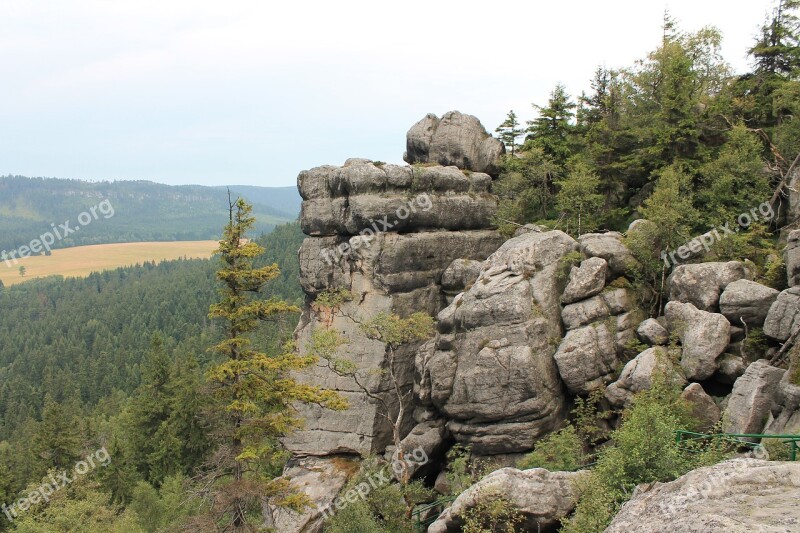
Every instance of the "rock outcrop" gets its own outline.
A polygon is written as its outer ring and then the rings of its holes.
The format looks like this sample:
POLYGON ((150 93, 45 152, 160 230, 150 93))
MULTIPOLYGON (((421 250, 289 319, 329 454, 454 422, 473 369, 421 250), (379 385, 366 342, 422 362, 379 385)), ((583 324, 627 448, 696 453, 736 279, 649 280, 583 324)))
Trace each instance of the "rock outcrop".
POLYGON ((418 378, 416 394, 422 408, 434 408, 448 419, 447 427, 458 442, 472 445, 474 453, 482 455, 519 452, 530 449, 535 438, 545 435, 561 425, 567 408, 553 355, 562 334, 559 300, 565 282, 559 282, 560 259, 577 248, 577 243, 563 232, 553 231, 545 233, 528 233, 509 240, 484 263, 481 273, 475 284, 438 315, 438 336, 417 355, 418 378))
MULTIPOLYGON (((388 377, 386 347, 380 342, 366 338, 358 324, 383 312, 406 316, 419 311, 435 316, 448 302, 441 285, 443 274, 456 260, 483 261, 502 245, 503 238, 490 227, 497 200, 490 194, 491 178, 484 174, 467 175, 457 168, 433 167, 418 169, 388 165, 377 166, 368 160, 349 160, 344 167, 322 167, 301 173, 297 181, 304 198, 301 224, 308 237, 299 251, 301 285, 308 298, 295 336, 301 353, 307 352, 314 331, 324 327, 335 329, 349 341, 339 352, 356 365, 361 373, 361 384, 396 410, 399 404, 388 377), (313 301, 327 289, 345 289, 354 297, 335 310, 320 308, 313 301)), ((284 440, 288 448, 297 455, 363 454, 380 453, 391 441, 391 429, 379 402, 370 400, 353 378, 338 376, 323 361, 298 378, 339 392, 351 405, 346 411, 332 412, 308 405, 300 410, 306 426, 284 440)), ((412 388, 416 347, 413 343, 397 351, 394 371, 403 394, 412 388)), ((403 433, 410 431, 415 422, 409 415, 403 420, 403 433)))
POLYGON ((796 222, 800 221, 800 170, 796 169, 789 181, 789 199, 788 222, 796 222))
POLYGON ((640 487, 623 507, 605 533, 663 533, 671 531, 704 533, 708 532, 747 533, 754 531, 769 533, 784 533, 797 530, 800 523, 800 508, 795 504, 800 496, 800 462, 770 462, 752 459, 737 459, 692 471, 673 482, 640 487))
POLYGON ((499 172, 499 159, 506 152, 503 143, 491 136, 476 117, 455 111, 443 114, 441 120, 435 114, 429 114, 413 126, 407 133, 407 148, 403 159, 408 163, 429 163, 446 166, 455 166, 462 169, 490 174, 496 177, 499 172))
POLYGON ((561 519, 569 515, 574 509, 577 503, 577 492, 575 488, 575 481, 587 472, 550 472, 544 469, 534 469, 522 471, 511 468, 503 468, 490 474, 461 494, 453 503, 428 529, 428 533, 456 533, 461 531, 467 514, 471 509, 491 503, 499 498, 505 499, 511 508, 519 512, 524 522, 518 525, 524 530, 545 533, 557 530, 561 519))

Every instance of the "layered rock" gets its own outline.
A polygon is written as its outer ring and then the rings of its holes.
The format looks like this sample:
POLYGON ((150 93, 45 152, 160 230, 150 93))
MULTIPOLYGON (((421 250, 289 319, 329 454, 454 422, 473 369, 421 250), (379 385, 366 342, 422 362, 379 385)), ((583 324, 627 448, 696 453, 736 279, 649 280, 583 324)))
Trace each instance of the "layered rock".
POLYGON ((454 166, 476 172, 483 172, 495 176, 500 172, 500 157, 506 152, 503 143, 491 136, 476 117, 451 110, 440 118, 433 114, 429 114, 413 126, 407 134, 407 148, 403 159, 409 163, 430 163, 446 166, 454 166))
MULTIPOLYGON (((304 199, 300 225, 308 235, 299 252, 301 285, 308 298, 295 335, 301 353, 307 353, 315 330, 333 328, 348 340, 337 354, 356 364, 360 381, 333 373, 324 360, 297 377, 301 380, 338 391, 349 403, 349 409, 336 413, 312 406, 303 407, 300 414, 306 426, 285 439, 288 449, 297 455, 364 454, 381 453, 392 440, 392 429, 381 404, 390 405, 390 417, 395 418, 399 404, 389 372, 386 345, 366 337, 359 324, 383 312, 406 316, 419 311, 435 316, 448 302, 441 285, 444 271, 457 260, 482 261, 501 246, 503 238, 490 226, 497 200, 489 194, 491 179, 486 174, 467 174, 455 168, 433 167, 421 169, 375 164, 365 160, 349 160, 344 167, 322 167, 301 173, 297 181, 304 199), (336 309, 327 309, 314 303, 315 298, 328 289, 345 289, 353 298, 336 309)), ((403 395, 412 389, 417 343, 396 350, 393 370, 403 395)), ((412 429, 411 406, 407 406, 409 414, 401 423, 403 435, 412 429)))
POLYGON ((560 281, 561 258, 579 247, 572 238, 559 230, 543 233, 527 233, 508 241, 484 263, 480 276, 471 288, 457 297, 438 317, 439 334, 417 356, 418 377, 416 394, 422 406, 434 409, 448 418, 447 427, 458 442, 472 445, 474 453, 482 455, 519 452, 530 449, 535 439, 558 428, 565 418, 566 403, 553 355, 562 335, 559 300, 565 281, 560 281))
POLYGON ((748 533, 754 531, 780 533, 795 531, 800 523, 800 508, 795 504, 800 496, 800 462, 770 462, 751 459, 737 459, 692 471, 673 482, 640 487, 623 507, 605 533, 661 533, 669 531, 698 532, 724 531, 730 533, 748 533))
POLYGON ((461 531, 468 512, 473 509, 490 504, 500 498, 506 499, 509 507, 517 511, 523 520, 519 525, 525 531, 548 532, 557 530, 561 519, 569 515, 575 509, 578 497, 575 482, 588 472, 550 472, 544 469, 534 469, 522 471, 511 468, 503 468, 490 474, 461 494, 453 503, 428 529, 428 533, 456 533, 461 531))
POLYGON ((490 194, 492 180, 486 173, 465 173, 455 167, 418 167, 390 165, 377 165, 366 159, 349 159, 342 167, 324 166, 301 172, 298 178, 298 188, 303 199, 300 221, 303 232, 312 236, 353 235, 363 234, 368 236, 387 231, 398 232, 433 230, 470 230, 488 228, 497 207, 497 198, 490 194))

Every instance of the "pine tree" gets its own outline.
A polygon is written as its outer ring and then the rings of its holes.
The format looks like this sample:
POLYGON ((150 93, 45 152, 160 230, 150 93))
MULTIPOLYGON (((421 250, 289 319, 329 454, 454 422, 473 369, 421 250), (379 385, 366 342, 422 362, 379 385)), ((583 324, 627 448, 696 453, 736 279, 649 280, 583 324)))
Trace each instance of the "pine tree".
POLYGON ((525 132, 521 128, 515 112, 512 110, 508 113, 504 122, 495 130, 501 140, 512 156, 515 155, 517 144, 517 139, 525 132))
POLYGON ((229 206, 230 217, 218 250, 222 265, 216 276, 222 283, 219 302, 210 307, 210 317, 223 320, 225 333, 223 341, 214 346, 214 350, 223 360, 208 370, 207 377, 214 398, 220 402, 223 412, 221 424, 217 431, 218 447, 205 479, 214 502, 209 519, 220 529, 232 531, 254 531, 258 529, 251 523, 250 514, 259 511, 263 498, 271 498, 272 504, 300 508, 305 502, 303 497, 287 492, 286 482, 266 479, 261 474, 263 467, 279 463, 283 456, 277 439, 301 424, 293 407, 296 402, 312 403, 339 409, 345 406, 344 401, 335 393, 313 386, 298 383, 289 373, 313 365, 316 358, 298 356, 291 347, 278 354, 263 353, 252 345, 250 336, 262 322, 273 322, 285 315, 300 311, 295 307, 277 299, 261 300, 258 291, 281 274, 276 264, 254 269, 253 261, 265 251, 262 247, 245 236, 256 222, 251 215, 252 207, 239 198, 229 206))
POLYGON ((45 400, 45 404, 42 413, 42 420, 38 427, 35 442, 37 453, 42 460, 41 466, 46 470, 52 468, 59 470, 71 469, 80 456, 81 450, 81 431, 73 406, 67 406, 55 401, 48 395, 45 400))
POLYGON ((565 216, 568 232, 577 237, 584 233, 594 231, 599 226, 599 218, 598 214, 603 204, 603 196, 598 192, 601 181, 586 162, 577 162, 572 164, 566 177, 556 182, 559 190, 556 196, 556 204, 559 211, 565 216))
POLYGON ((552 92, 546 106, 533 105, 539 113, 539 117, 528 122, 528 135, 526 140, 530 141, 532 147, 538 147, 562 169, 571 153, 570 146, 570 136, 574 129, 573 119, 575 115, 576 104, 572 102, 563 85, 559 83, 552 92))

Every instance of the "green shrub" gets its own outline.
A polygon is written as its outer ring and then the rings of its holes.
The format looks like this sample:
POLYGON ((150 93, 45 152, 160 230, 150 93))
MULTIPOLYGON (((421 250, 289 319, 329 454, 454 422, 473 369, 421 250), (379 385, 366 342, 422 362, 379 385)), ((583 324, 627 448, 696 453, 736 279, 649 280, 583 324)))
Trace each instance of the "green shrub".
POLYGON ((505 496, 501 494, 488 494, 481 498, 479 504, 465 512, 462 533, 515 533, 523 520, 522 516, 505 496))
POLYGON ((537 442, 533 451, 520 460, 517 465, 520 469, 543 468, 552 471, 576 471, 584 464, 585 456, 581 440, 574 426, 569 425, 559 431, 551 434, 537 442))

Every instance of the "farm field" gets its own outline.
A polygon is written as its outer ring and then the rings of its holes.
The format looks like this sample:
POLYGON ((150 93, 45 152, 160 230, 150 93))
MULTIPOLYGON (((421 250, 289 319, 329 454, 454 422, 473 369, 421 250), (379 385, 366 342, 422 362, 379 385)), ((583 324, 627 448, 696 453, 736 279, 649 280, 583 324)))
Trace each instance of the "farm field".
POLYGON ((209 258, 218 245, 218 241, 208 240, 202 241, 153 242, 124 243, 84 246, 53 250, 51 256, 34 256, 20 260, 15 265, 12 261, 10 268, 5 262, 0 262, 0 279, 6 287, 35 279, 55 275, 67 277, 83 277, 93 272, 134 265, 149 261, 175 260, 181 258, 209 258), (20 276, 20 267, 25 267, 25 276, 20 276))

